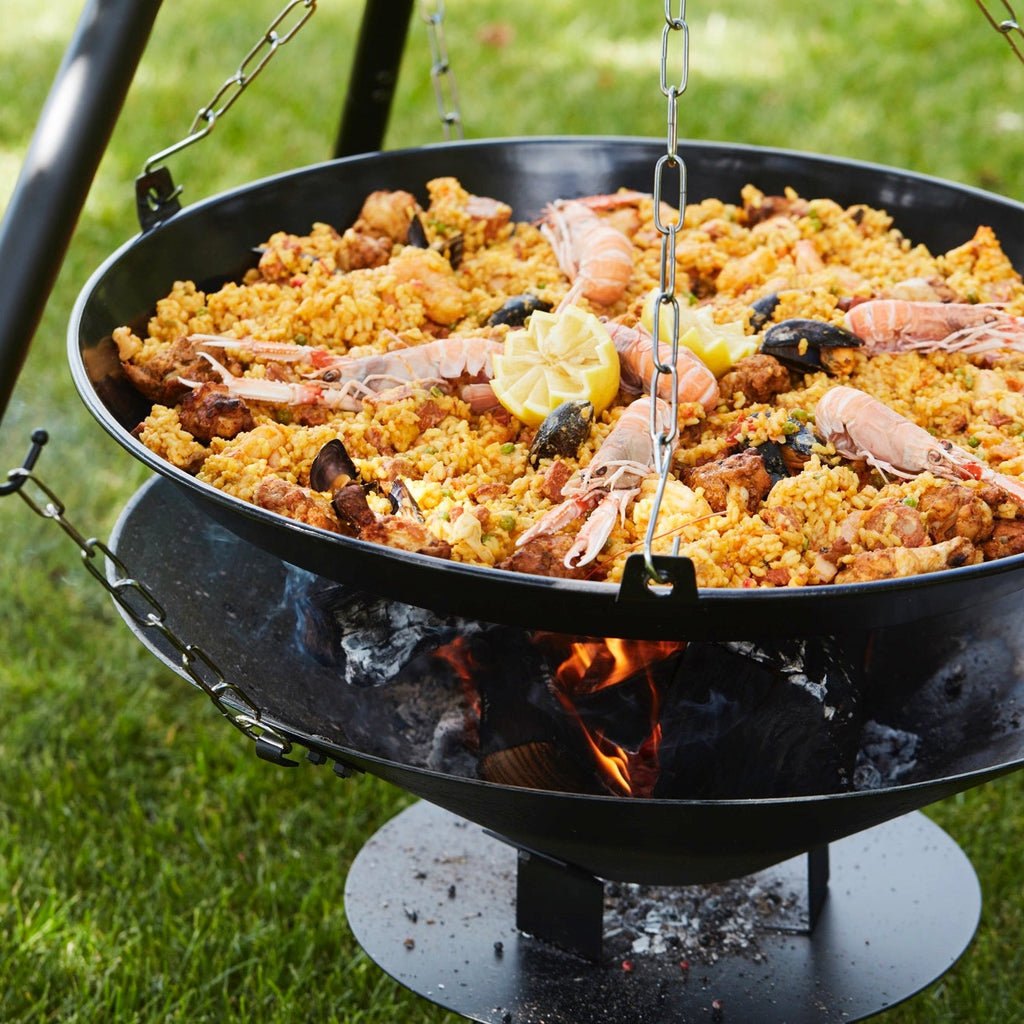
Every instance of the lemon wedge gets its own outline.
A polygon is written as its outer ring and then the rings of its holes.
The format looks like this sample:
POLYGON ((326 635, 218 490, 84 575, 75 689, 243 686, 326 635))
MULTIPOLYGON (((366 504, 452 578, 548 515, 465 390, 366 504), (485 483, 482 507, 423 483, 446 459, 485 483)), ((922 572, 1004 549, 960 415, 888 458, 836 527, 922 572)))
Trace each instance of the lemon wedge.
POLYGON ((616 397, 619 387, 620 366, 618 354, 608 332, 596 316, 576 306, 570 306, 559 313, 533 312, 525 329, 512 331, 506 336, 504 352, 494 356, 492 387, 499 402, 512 414, 529 426, 538 427, 546 416, 565 401, 585 399, 593 404, 596 416, 606 409, 616 397))
MULTIPOLYGON (((741 359, 756 352, 758 344, 756 336, 746 336, 743 326, 738 323, 719 324, 714 321, 709 307, 689 307, 680 305, 679 342, 693 351, 717 377, 723 376, 741 359)), ((654 309, 658 292, 652 291, 645 300, 641 320, 647 330, 653 333, 654 309)), ((672 315, 665 310, 660 320, 659 327, 662 342, 671 343, 672 315)))

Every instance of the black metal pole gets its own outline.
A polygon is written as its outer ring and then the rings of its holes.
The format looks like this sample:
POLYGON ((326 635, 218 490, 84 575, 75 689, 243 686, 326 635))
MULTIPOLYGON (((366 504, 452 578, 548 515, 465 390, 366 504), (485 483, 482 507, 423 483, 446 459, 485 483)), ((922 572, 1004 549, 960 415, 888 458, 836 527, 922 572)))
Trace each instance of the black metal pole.
POLYGON ((381 149, 388 121, 414 0, 366 0, 355 55, 334 154, 337 158, 381 149))
POLYGON ((0 421, 4 413, 59 270, 78 219, 151 31, 161 0, 88 0, 49 93, 0 229, 0 349, 0 421))

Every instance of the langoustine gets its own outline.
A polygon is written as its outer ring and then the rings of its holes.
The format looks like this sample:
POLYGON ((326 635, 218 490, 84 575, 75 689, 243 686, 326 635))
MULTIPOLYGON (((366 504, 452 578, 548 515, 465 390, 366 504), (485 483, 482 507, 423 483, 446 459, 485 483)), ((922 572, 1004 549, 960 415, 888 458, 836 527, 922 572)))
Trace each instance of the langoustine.
MULTIPOLYGON (((517 549, 541 537, 555 534, 582 516, 589 516, 563 559, 566 568, 576 568, 593 561, 601 551, 618 520, 623 518, 630 501, 638 494, 642 481, 652 472, 653 444, 650 431, 652 397, 643 395, 628 406, 586 467, 568 482, 562 493, 564 500, 547 512, 516 540, 517 549)), ((667 424, 670 414, 668 406, 660 399, 655 399, 659 425, 667 424)))
POLYGON ((642 193, 628 191, 604 196, 595 196, 572 200, 557 200, 546 207, 540 230, 551 245, 559 265, 572 284, 560 307, 572 304, 580 297, 602 305, 611 305, 624 294, 633 274, 633 245, 627 236, 598 215, 595 211, 635 202, 644 197, 642 193))
POLYGON ((926 471, 944 479, 983 481, 998 486, 1017 504, 1024 506, 1024 482, 994 470, 976 456, 946 440, 937 439, 924 429, 866 393, 847 386, 837 386, 826 392, 815 405, 815 428, 824 441, 832 444, 838 454, 851 459, 863 459, 883 472, 910 479, 926 471))
MULTIPOLYGON (((454 335, 447 338, 361 357, 334 355, 323 349, 253 340, 198 336, 204 345, 242 350, 253 356, 279 362, 306 362, 317 370, 316 374, 299 381, 291 381, 234 375, 209 353, 200 351, 199 355, 211 365, 231 394, 243 399, 286 405, 319 405, 345 411, 359 411, 364 397, 404 384, 414 383, 425 386, 461 381, 468 388, 467 399, 476 410, 495 407, 496 401, 488 385, 482 394, 472 388, 488 381, 493 374, 492 356, 501 350, 500 342, 487 337, 454 335)), ((201 382, 179 377, 182 384, 196 388, 201 382)))
MULTIPOLYGON (((619 319, 604 322, 619 355, 621 373, 620 386, 631 394, 649 393, 655 367, 653 336, 640 322, 630 325, 619 319)), ((714 373, 686 345, 678 345, 676 362, 676 392, 679 403, 699 403, 708 413, 718 404, 719 386, 714 373)), ((664 374, 659 381, 658 397, 666 401, 670 400, 672 387, 670 374, 664 374)), ((659 360, 664 366, 671 363, 671 345, 661 341, 658 350, 659 360)))
POLYGON ((905 300, 888 298, 860 302, 851 307, 844 317, 845 327, 863 341, 865 354, 942 350, 976 354, 1001 348, 1012 348, 1024 352, 1024 318, 1012 315, 996 304, 905 300))

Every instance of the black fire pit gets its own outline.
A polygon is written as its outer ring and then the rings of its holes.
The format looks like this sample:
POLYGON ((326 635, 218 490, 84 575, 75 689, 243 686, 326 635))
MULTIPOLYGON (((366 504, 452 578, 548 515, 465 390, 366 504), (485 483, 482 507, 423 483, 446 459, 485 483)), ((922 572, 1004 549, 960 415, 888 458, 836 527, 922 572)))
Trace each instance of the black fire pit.
MULTIPOLYGON (((110 542, 113 550, 159 597, 173 629, 209 654, 229 680, 241 684, 266 723, 322 763, 332 759, 339 774, 368 770, 427 800, 386 826, 353 864, 346 901, 355 935, 385 969, 430 999, 479 1021, 684 1021, 731 1006, 727 1021, 859 1020, 911 995, 945 971, 966 947, 977 922, 981 902, 973 871, 952 840, 912 810, 1020 767, 1024 757, 1018 669, 1023 639, 1020 602, 1002 599, 957 615, 859 637, 829 638, 796 670, 780 655, 771 675, 750 674, 747 688, 796 687, 820 694, 823 722, 845 708, 858 724, 852 772, 823 776, 818 792, 784 769, 787 759, 752 750, 781 786, 806 790, 759 795, 650 797, 561 789, 563 776, 553 777, 548 789, 481 779, 483 743, 459 744, 467 704, 452 676, 438 669, 434 651, 458 638, 487 636, 489 624, 414 616, 411 646, 400 615, 369 655, 354 640, 381 609, 371 594, 362 599, 254 547, 207 518, 171 484, 158 478, 143 488, 127 507, 110 542), (756 890, 786 889, 787 914, 755 922, 757 952, 729 950, 702 964, 692 955, 645 957, 607 930, 608 902, 627 887, 716 887, 750 875, 756 890), (832 671, 802 680, 823 649, 864 668, 856 679, 832 671), (573 991, 595 992, 584 1017, 573 991), (591 990, 567 983, 589 977, 591 990)), ((747 644, 689 644, 686 664, 707 667, 722 652, 730 665, 766 653, 747 644)), ((160 637, 133 625, 146 645, 180 673, 175 651, 160 637)), ((698 724, 726 691, 717 686, 692 715, 698 724)), ((710 747, 739 756, 723 726, 723 743, 703 734, 710 747)))

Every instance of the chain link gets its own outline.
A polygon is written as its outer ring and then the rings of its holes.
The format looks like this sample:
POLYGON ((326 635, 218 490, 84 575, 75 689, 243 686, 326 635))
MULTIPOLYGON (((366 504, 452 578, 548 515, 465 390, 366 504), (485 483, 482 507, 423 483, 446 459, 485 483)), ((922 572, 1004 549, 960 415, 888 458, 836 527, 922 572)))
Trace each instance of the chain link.
POLYGON ((451 141, 453 131, 460 141, 464 136, 455 78, 451 68, 444 37, 444 0, 421 0, 421 16, 427 24, 432 63, 431 76, 438 111, 446 141, 451 141))
POLYGON ((678 405, 676 361, 678 356, 680 317, 676 286, 676 234, 685 216, 686 200, 686 165, 678 153, 678 99, 687 86, 689 55, 689 30, 685 18, 685 0, 680 0, 678 14, 673 14, 671 0, 665 0, 660 67, 660 88, 667 101, 666 152, 657 160, 654 176, 654 224, 661 237, 659 286, 653 312, 653 337, 660 340, 662 316, 667 309, 670 316, 670 355, 668 363, 661 360, 659 342, 655 341, 651 395, 657 395, 662 378, 667 376, 670 382, 669 417, 667 424, 658 424, 657 402, 651 402, 650 430, 654 449, 654 467, 659 479, 644 541, 644 559, 649 577, 656 582, 665 582, 665 578, 654 562, 653 549, 657 519, 670 472, 675 440, 678 435, 678 405), (681 73, 678 82, 669 83, 669 57, 672 39, 677 39, 681 50, 681 73), (678 211, 675 220, 666 224, 661 218, 663 201, 678 211), (674 203, 669 202, 667 177, 674 175, 679 183, 674 203))
POLYGON ((179 656, 182 670, 211 700, 225 718, 255 742, 260 755, 281 764, 294 764, 283 757, 292 749, 291 741, 261 722, 261 712, 238 685, 228 682, 214 661, 198 646, 186 642, 167 624, 165 610, 154 595, 139 581, 131 577, 125 564, 100 540, 84 537, 66 516, 64 505, 56 494, 27 468, 23 467, 7 472, 11 487, 37 515, 55 522, 78 547, 84 566, 135 624, 158 633, 179 656), (104 556, 112 570, 109 577, 96 554, 104 556), (27 484, 32 484, 38 491, 37 497, 30 494, 27 484))
POLYGON ((976 0, 977 5, 982 11, 995 30, 1004 36, 1017 58, 1024 64, 1024 31, 1017 19, 1014 10, 1008 0, 1000 0, 1007 17, 998 21, 989 10, 983 0, 976 0))
POLYGON ((314 13, 318 0, 291 0, 272 22, 262 37, 243 59, 235 73, 225 81, 208 104, 197 113, 186 137, 149 158, 144 165, 143 175, 149 175, 160 162, 209 134, 217 121, 231 106, 263 69, 281 46, 289 42, 314 13), (290 16, 297 19, 290 27, 280 28, 290 16))

